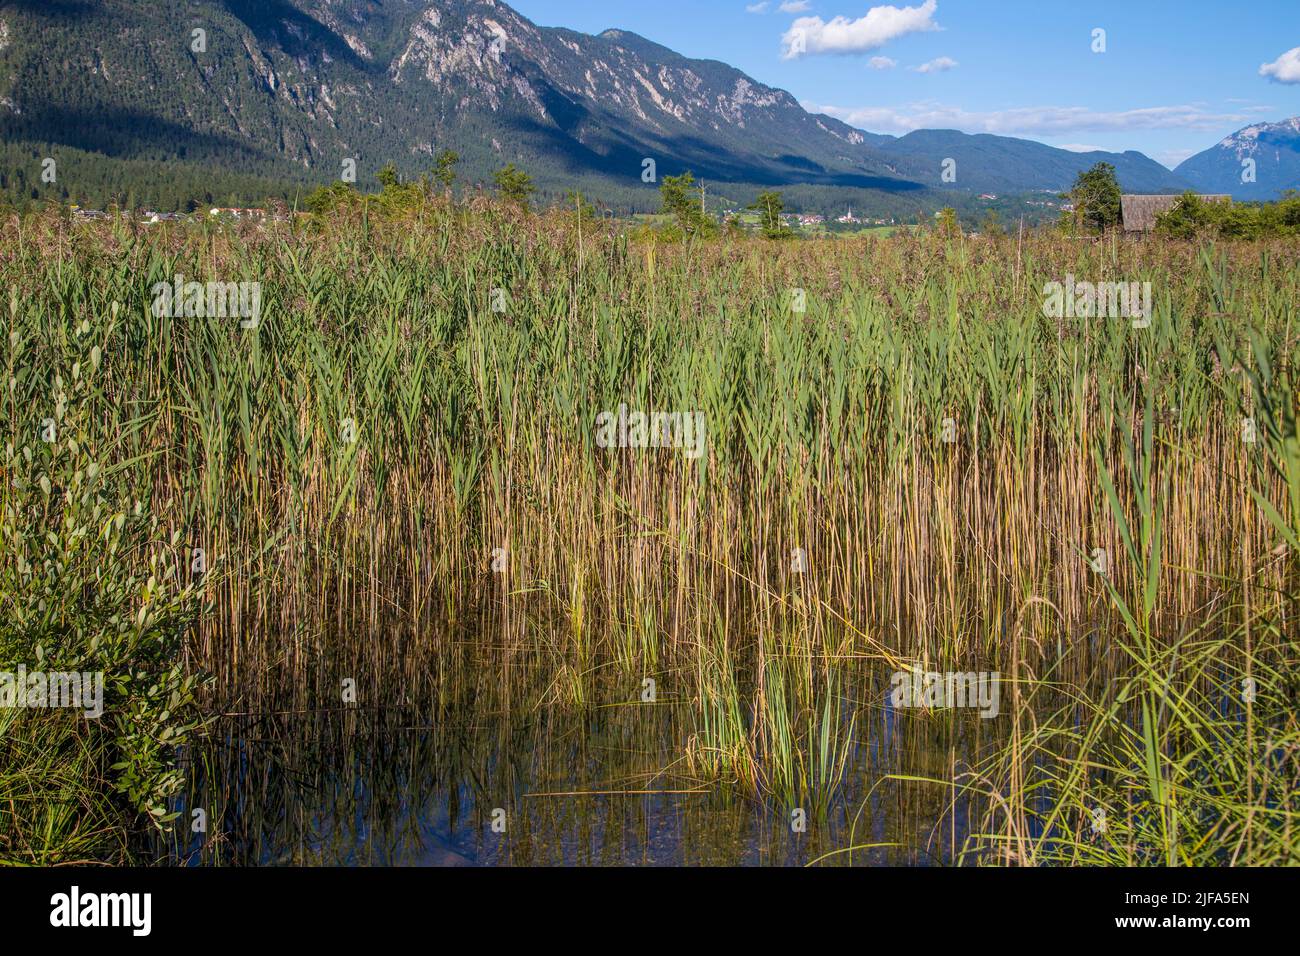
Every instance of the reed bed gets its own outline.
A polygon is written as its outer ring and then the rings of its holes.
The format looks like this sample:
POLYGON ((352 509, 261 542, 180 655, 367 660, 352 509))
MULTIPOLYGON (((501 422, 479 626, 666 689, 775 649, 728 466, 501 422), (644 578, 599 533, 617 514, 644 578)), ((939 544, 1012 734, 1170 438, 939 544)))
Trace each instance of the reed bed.
MULTIPOLYGON (((6 443, 33 446, 45 419, 75 422, 81 444, 119 467, 168 544, 176 586, 201 588, 208 608, 185 642, 190 666, 210 676, 209 711, 332 707, 326 688, 350 674, 365 705, 399 706, 402 692, 378 678, 378 655, 439 641, 490 610, 474 639, 492 650, 493 669, 546 668, 545 705, 574 709, 641 702, 646 680, 690 715, 680 758, 694 778, 730 783, 783 807, 824 812, 841 782, 855 723, 845 675, 902 668, 1002 670, 1027 690, 1002 719, 1017 722, 1003 758, 1042 742, 1021 725, 1030 687, 1050 674, 1051 692, 1132 680, 1136 646, 1148 667, 1175 652, 1180 675, 1204 694, 1213 668, 1259 667, 1285 684, 1295 649, 1296 550, 1284 544, 1300 488, 1277 460, 1293 442, 1300 250, 1280 243, 1210 247, 1112 238, 1084 243, 1042 235, 966 238, 931 235, 787 244, 742 239, 682 245, 632 241, 609 225, 568 217, 520 217, 487 201, 428 208, 400 222, 309 220, 251 228, 126 229, 15 219, 0 232, 0 277, 8 291, 6 443), (1125 319, 1046 319, 1042 287, 1065 278, 1152 283, 1154 310, 1145 329, 1125 319), (150 289, 179 275, 189 281, 260 282, 263 308, 255 329, 231 319, 156 316, 150 289), (619 410, 703 413, 707 452, 598 447, 596 416, 619 410), (1217 634, 1189 666, 1179 643, 1196 626, 1217 634), (199 549, 210 568, 196 581, 190 557, 199 549)), ((1283 800, 1271 853, 1294 856, 1294 798, 1283 800)), ((981 791, 994 802, 1030 786, 1010 764, 981 791)), ((1274 682, 1270 721, 1290 721, 1285 689, 1274 682)), ((1038 781, 1055 802, 1070 788, 1038 781)))

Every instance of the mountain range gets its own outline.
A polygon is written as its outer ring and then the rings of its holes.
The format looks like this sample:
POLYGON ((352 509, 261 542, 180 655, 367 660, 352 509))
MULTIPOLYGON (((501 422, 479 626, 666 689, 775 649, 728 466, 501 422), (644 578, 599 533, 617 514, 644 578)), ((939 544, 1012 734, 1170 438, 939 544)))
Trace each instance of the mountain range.
POLYGON ((1175 174, 1192 183, 1200 192, 1230 194, 1238 200, 1272 200, 1288 189, 1300 189, 1300 116, 1279 122, 1251 125, 1233 134, 1214 146, 1186 160, 1176 168, 1175 174))
POLYGON ((330 182, 352 161, 363 185, 390 160, 408 175, 425 170, 443 146, 459 151, 465 177, 482 181, 507 161, 524 168, 552 195, 576 187, 631 209, 656 205, 654 180, 687 170, 737 195, 768 186, 793 187, 802 203, 839 204, 845 196, 892 209, 940 205, 956 195, 1064 190, 1079 172, 1101 159, 1115 164, 1122 187, 1132 192, 1221 191, 1244 157, 1258 162, 1257 194, 1300 184, 1297 121, 1247 129, 1171 171, 1140 153, 1079 153, 1007 137, 923 129, 898 137, 870 133, 802 108, 795 98, 718 61, 689 59, 638 35, 614 29, 595 36, 536 24, 495 0, 0 0, 0 188, 23 196, 80 198, 129 189, 144 197, 167 187, 179 196, 199 182, 208 197, 330 182), (52 155, 61 165, 57 185, 40 181, 40 161, 52 155), (948 159, 955 160, 955 182, 942 177, 948 159))

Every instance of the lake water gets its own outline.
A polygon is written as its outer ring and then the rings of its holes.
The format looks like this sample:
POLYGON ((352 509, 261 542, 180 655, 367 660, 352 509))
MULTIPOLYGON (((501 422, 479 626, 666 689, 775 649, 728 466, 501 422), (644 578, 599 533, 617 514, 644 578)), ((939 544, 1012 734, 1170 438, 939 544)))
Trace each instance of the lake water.
POLYGON ((824 805, 692 771, 688 755, 701 722, 695 700, 673 700, 673 673, 659 675, 655 703, 645 702, 641 680, 611 664, 595 668, 582 683, 583 703, 557 701, 557 667, 534 652, 483 656, 468 642, 414 656, 409 649, 395 672, 391 660, 355 660, 357 700, 335 701, 347 667, 306 679, 313 692, 297 686, 261 699, 255 712, 217 718, 204 738, 186 752, 190 789, 174 806, 183 816, 170 857, 179 864, 438 866, 928 864, 948 863, 967 834, 972 807, 947 784, 890 779, 900 774, 944 781, 999 742, 1008 718, 981 719, 972 711, 901 715, 890 703, 889 672, 881 665, 854 662, 842 668, 835 734, 845 754, 839 784, 819 789, 824 805), (207 832, 193 833, 196 807, 205 811, 207 832))

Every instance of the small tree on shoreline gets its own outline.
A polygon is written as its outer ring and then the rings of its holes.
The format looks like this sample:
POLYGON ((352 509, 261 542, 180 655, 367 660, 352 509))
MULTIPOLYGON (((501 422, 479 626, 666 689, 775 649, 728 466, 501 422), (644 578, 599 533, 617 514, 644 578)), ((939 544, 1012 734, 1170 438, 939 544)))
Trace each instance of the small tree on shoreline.
POLYGON ((530 175, 510 163, 493 173, 493 180, 501 198, 518 206, 525 212, 530 211, 530 200, 536 189, 530 175))
POLYGON ((717 225, 703 210, 703 188, 698 186, 692 173, 688 171, 678 176, 665 176, 660 187, 663 212, 673 216, 678 227, 686 237, 710 235, 717 225))
POLYGON ((457 178, 457 167, 460 161, 460 155, 455 151, 444 147, 435 158, 435 166, 431 176, 433 183, 445 194, 449 196, 457 178))
POLYGON ((1118 225, 1121 219, 1121 190, 1117 180, 1115 167, 1110 163, 1100 162, 1086 171, 1079 173, 1070 192, 1060 197, 1071 201, 1074 206, 1073 219, 1076 229, 1082 227, 1101 232, 1118 225))
POLYGON ((793 232, 787 227, 783 218, 784 204, 782 194, 776 191, 763 191, 747 209, 759 212, 762 231, 764 236, 769 239, 784 239, 793 237, 793 232))

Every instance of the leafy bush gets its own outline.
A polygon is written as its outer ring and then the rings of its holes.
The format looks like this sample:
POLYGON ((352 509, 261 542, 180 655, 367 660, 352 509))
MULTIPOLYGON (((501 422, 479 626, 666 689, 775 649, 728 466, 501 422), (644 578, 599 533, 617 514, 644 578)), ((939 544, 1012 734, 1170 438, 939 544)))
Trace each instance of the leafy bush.
MULTIPOLYGON (((181 583, 191 574, 188 560, 182 570, 177 532, 167 537, 147 502, 131 497, 126 462, 105 465, 117 449, 94 453, 74 412, 87 387, 79 364, 73 368, 71 397, 59 376, 54 381, 52 415, 29 425, 30 440, 5 443, 0 515, 0 671, 103 673, 103 713, 97 720, 78 709, 0 709, 0 794, 14 799, 14 812, 0 831, 0 855, 24 856, 23 847, 40 845, 39 861, 60 860, 60 843, 83 850, 87 833, 80 820, 61 811, 74 804, 89 811, 102 835, 115 829, 123 812, 143 814, 155 827, 166 828, 176 814, 167 812, 167 802, 183 785, 175 754, 199 724, 195 697, 197 677, 185 673, 181 653, 184 632, 195 622, 201 608, 200 582, 181 583), (26 829, 43 828, 36 840, 26 840, 26 829)), ((100 362, 97 348, 92 354, 91 375, 100 362)))
POLYGON ((1205 236, 1233 239, 1254 239, 1279 238, 1300 235, 1300 194, 1293 190, 1287 192, 1281 201, 1274 203, 1244 203, 1208 201, 1191 192, 1184 193, 1174 207, 1157 218, 1156 233, 1174 238, 1189 239, 1205 236))

